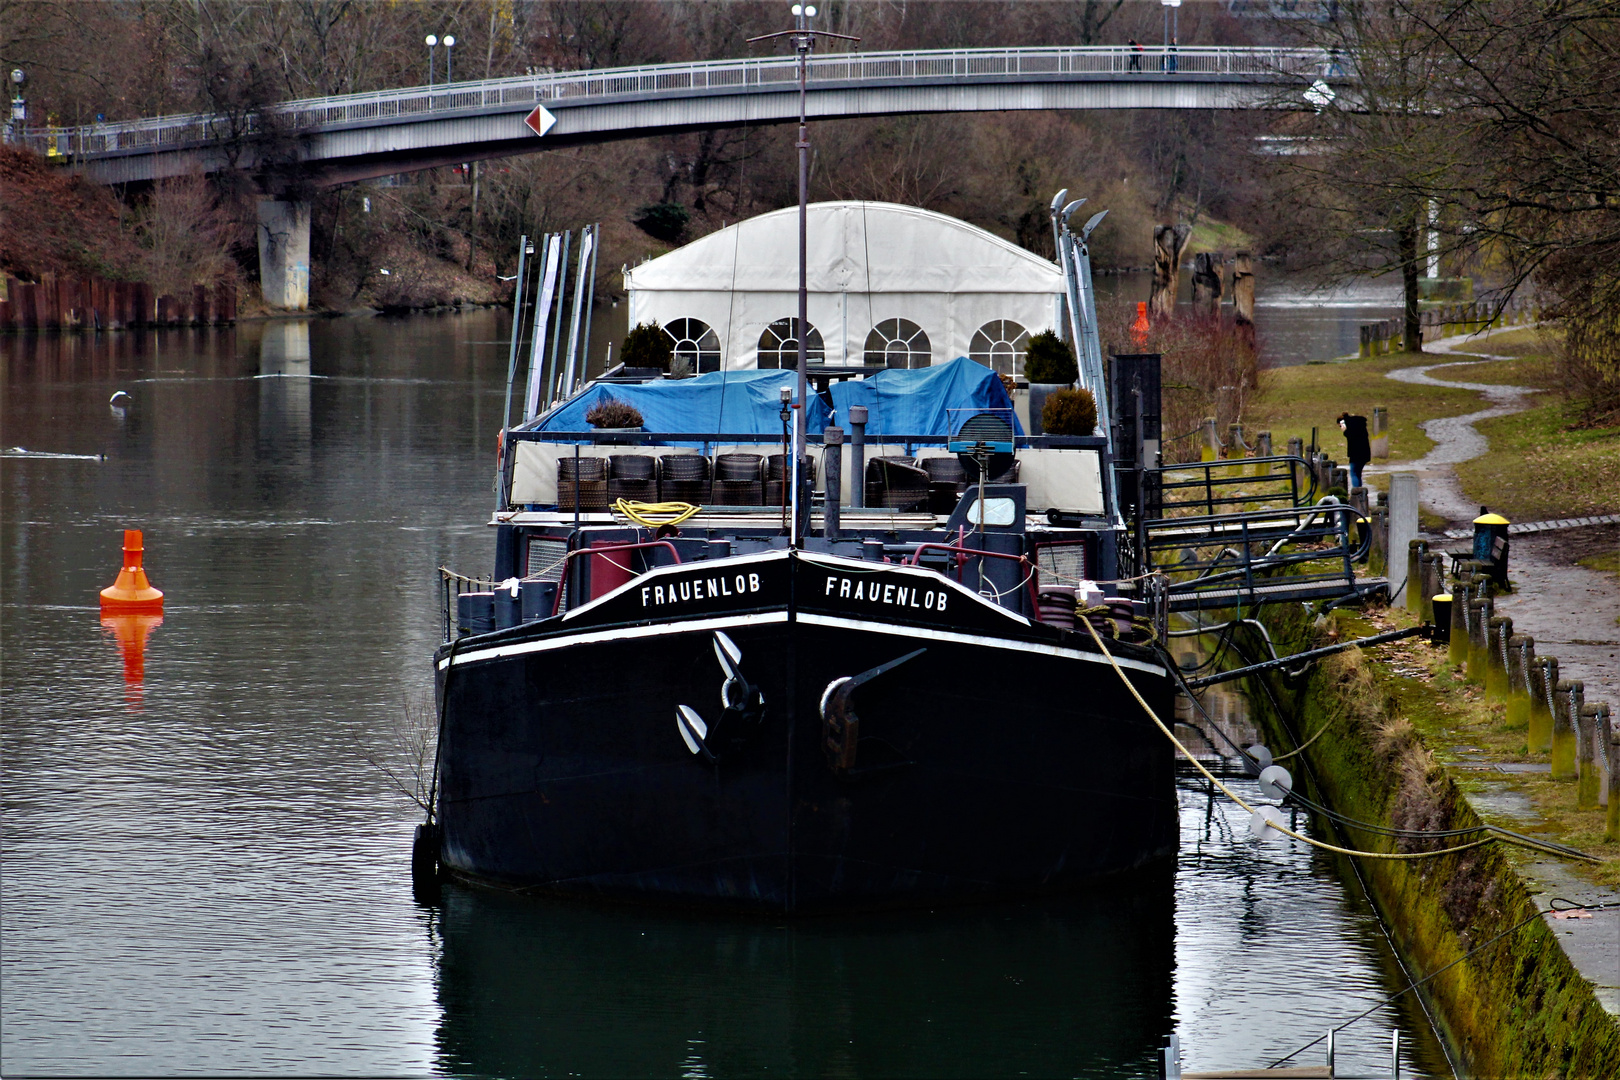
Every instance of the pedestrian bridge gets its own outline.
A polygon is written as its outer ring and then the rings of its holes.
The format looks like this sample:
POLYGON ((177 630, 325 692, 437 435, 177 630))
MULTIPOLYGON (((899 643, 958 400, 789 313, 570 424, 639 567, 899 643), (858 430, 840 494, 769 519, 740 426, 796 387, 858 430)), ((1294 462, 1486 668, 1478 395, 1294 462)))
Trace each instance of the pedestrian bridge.
MULTIPOLYGON (((712 128, 786 122, 798 118, 797 58, 792 55, 533 75, 286 102, 247 118, 193 114, 71 128, 29 129, 22 138, 33 148, 102 183, 140 183, 183 174, 238 168, 275 171, 293 165, 308 181, 328 186, 421 169, 567 146, 712 128), (555 119, 542 136, 524 121, 540 105, 555 119)), ((1307 109, 1350 79, 1346 65, 1321 50, 1239 47, 1144 48, 1098 47, 930 50, 815 55, 807 62, 807 113, 816 119, 944 112, 1093 109, 1307 109)))

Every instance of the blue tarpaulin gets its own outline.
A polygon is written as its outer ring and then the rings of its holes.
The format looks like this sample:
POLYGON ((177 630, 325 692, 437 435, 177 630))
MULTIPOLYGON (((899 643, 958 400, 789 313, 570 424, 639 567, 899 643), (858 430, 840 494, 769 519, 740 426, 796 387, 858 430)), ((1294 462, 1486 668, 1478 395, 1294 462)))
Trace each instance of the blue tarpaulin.
POLYGON ((963 356, 946 363, 915 370, 889 369, 865 380, 840 382, 831 388, 837 423, 848 431, 848 408, 853 405, 864 405, 870 410, 866 430, 869 435, 933 436, 943 442, 971 413, 990 409, 1007 410, 1017 435, 1025 433, 1012 411, 1012 400, 994 371, 963 356))
MULTIPOLYGON (((688 379, 654 381, 641 384, 601 384, 592 387, 545 418, 538 430, 581 432, 590 430, 585 414, 602 398, 615 397, 636 407, 647 432, 757 434, 781 437, 780 388, 796 386, 794 370, 718 371, 688 379)), ((952 410, 1012 409, 1012 403, 1000 379, 991 370, 962 356, 944 364, 916 370, 888 369, 866 379, 837 382, 830 389, 835 411, 830 416, 824 401, 812 392, 806 430, 816 435, 834 420, 848 431, 848 408, 860 404, 869 408, 867 432, 873 435, 902 435, 945 440, 966 415, 952 410)), ((1015 417, 1011 418, 1016 431, 1023 433, 1015 417)))

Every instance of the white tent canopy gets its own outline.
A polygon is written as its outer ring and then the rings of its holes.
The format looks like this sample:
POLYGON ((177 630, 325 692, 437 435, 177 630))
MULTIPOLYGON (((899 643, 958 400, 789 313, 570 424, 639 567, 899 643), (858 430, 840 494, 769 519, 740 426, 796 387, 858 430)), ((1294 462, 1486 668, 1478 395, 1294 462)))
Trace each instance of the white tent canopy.
MULTIPOLYGON (((808 211, 809 360, 839 366, 885 363, 889 366, 918 367, 964 355, 1011 374, 1021 370, 1023 345, 1029 334, 1062 327, 1063 282, 1058 266, 988 232, 945 215, 902 205, 847 201, 810 204, 808 211)), ((798 210, 792 206, 735 224, 626 272, 630 325, 657 322, 677 341, 677 354, 702 370, 792 366, 796 352, 798 210)))

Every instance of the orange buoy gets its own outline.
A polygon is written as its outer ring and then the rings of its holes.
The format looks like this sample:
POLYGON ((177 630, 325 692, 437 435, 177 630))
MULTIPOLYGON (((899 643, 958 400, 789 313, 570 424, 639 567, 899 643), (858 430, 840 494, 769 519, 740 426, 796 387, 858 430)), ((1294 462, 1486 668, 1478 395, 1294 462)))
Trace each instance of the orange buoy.
POLYGON ((115 583, 100 592, 102 611, 161 613, 163 606, 163 592, 151 586, 143 566, 143 550, 142 533, 138 530, 126 530, 124 534, 123 565, 115 583))

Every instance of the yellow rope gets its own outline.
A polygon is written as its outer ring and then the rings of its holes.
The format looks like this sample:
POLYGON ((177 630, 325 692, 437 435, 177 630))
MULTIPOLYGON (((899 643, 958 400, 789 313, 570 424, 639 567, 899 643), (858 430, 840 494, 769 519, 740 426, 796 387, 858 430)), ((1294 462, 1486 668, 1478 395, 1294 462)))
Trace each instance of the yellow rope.
MULTIPOLYGON (((1252 814, 1258 812, 1210 772, 1175 736, 1156 714, 1149 704, 1125 674, 1088 619, 1084 623, 1093 639, 1120 679, 1157 727, 1173 744, 1210 782, 1235 803, 1252 814)), ((1402 853, 1396 852, 1387 853, 1356 850, 1326 843, 1298 833, 1280 824, 1267 821, 1270 827, 1293 838, 1320 849, 1351 856, 1390 859, 1416 859, 1456 853, 1480 846, 1498 838, 1490 836, 1459 846, 1427 852, 1402 853)))
POLYGON ((701 506, 683 502, 646 503, 632 500, 618 499, 613 507, 630 520, 646 528, 655 529, 665 525, 678 525, 701 511, 701 506))
POLYGON ((1272 761, 1277 762, 1299 755, 1325 733, 1333 722, 1329 720, 1312 736, 1294 750, 1274 757, 1272 761))

